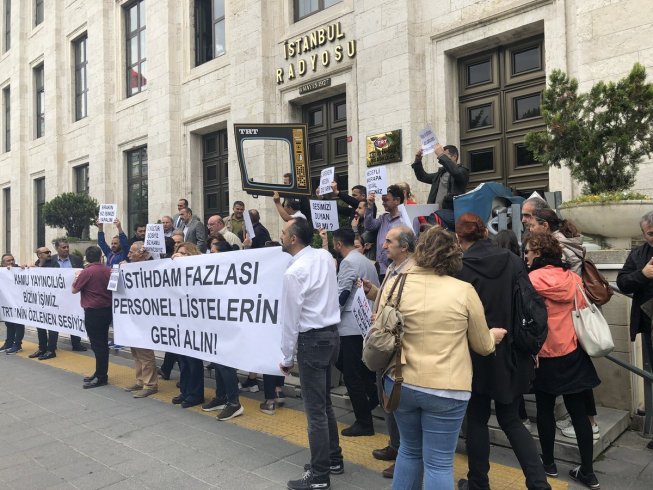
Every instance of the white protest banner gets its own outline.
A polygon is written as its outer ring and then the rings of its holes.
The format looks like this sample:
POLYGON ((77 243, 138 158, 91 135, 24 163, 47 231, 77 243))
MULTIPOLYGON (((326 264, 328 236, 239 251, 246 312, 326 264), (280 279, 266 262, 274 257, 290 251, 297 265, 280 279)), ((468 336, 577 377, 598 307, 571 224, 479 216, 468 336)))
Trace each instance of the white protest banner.
POLYGON ((408 207, 401 203, 398 207, 399 212, 402 220, 404 224, 412 229, 413 227, 412 221, 409 216, 406 209, 408 207))
POLYGON ((327 231, 334 231, 339 229, 339 225, 337 207, 337 201, 333 200, 310 200, 311 216, 314 228, 317 229, 323 228, 327 231))
POLYGON ((368 196, 372 191, 378 195, 386 194, 387 190, 387 185, 386 166, 379 166, 377 167, 372 167, 366 171, 366 180, 367 190, 368 196))
POLYGON ((367 333, 372 324, 371 319, 372 315, 372 311, 369 300, 366 297, 362 287, 356 290, 353 300, 352 307, 352 313, 361 331, 363 338, 367 337, 367 333))
POLYGON ((434 212, 438 209, 438 204, 426 204, 424 205, 411 205, 405 206, 406 212, 411 222, 412 223, 416 217, 423 216, 428 216, 434 212))
POLYGON ((167 260, 138 262, 123 265, 121 285, 113 295, 113 322, 116 344, 171 352, 218 363, 251 372, 280 375, 279 364, 282 359, 281 346, 282 320, 282 278, 291 257, 278 247, 246 250, 235 253, 204 254, 167 260))
POLYGON ((319 190, 319 195, 323 196, 333 192, 331 185, 335 178, 335 167, 330 167, 321 171, 319 190))
POLYGON ((143 247, 147 250, 151 252, 155 252, 164 254, 166 253, 165 238, 163 224, 146 224, 146 232, 145 239, 143 247))
POLYGON ((98 223, 111 224, 115 221, 117 212, 117 204, 100 204, 98 216, 98 223))
POLYGON ((56 331, 60 333, 87 338, 84 322, 84 311, 80 304, 80 295, 72 293, 72 284, 75 274, 81 269, 55 268, 42 268, 36 267, 23 269, 16 267, 10 269, 4 268, 0 269, 0 320, 38 327, 56 331))
POLYGON ((438 143, 437 137, 430 126, 428 126, 420 131, 419 132, 419 137, 420 135, 422 154, 427 155, 435 151, 435 147, 438 143))
POLYGON ((246 231, 250 240, 252 240, 256 236, 254 231, 253 224, 251 220, 251 217, 248 210, 244 210, 243 215, 244 222, 246 231))

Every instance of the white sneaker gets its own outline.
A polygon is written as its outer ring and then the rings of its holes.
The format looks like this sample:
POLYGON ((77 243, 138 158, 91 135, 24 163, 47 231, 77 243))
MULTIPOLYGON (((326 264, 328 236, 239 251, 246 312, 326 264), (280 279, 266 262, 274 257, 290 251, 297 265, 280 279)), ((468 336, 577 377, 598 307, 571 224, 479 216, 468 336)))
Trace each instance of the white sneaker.
MULTIPOLYGON (((571 425, 561 430, 563 436, 568 438, 575 439, 576 435, 573 427, 571 425)), ((600 439, 600 430, 598 424, 592 425, 592 430, 593 440, 596 441, 600 439)))
POLYGON ((570 416, 567 413, 563 418, 556 421, 556 427, 561 431, 569 427, 572 427, 572 424, 570 416))

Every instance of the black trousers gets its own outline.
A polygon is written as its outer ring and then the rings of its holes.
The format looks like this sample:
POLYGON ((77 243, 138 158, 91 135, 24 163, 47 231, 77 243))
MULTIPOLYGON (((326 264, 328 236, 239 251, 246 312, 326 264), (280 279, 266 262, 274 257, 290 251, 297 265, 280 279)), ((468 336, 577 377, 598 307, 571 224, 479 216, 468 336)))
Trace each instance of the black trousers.
MULTIPOLYGON (((467 423, 466 442, 468 458, 468 481, 470 490, 485 490, 490 489, 488 475, 490 467, 490 447, 488 423, 491 410, 491 397, 472 392, 467 411, 467 423)), ((536 445, 531 435, 520 420, 519 410, 520 397, 515 398, 511 404, 503 404, 495 401, 495 408, 497 419, 501 428, 509 439, 512 448, 519 462, 526 479, 526 487, 530 490, 550 490, 543 467, 540 461, 536 445)))
POLYGON ((40 351, 46 351, 55 352, 57 348, 58 338, 59 333, 56 331, 52 331, 40 328, 37 328, 38 343, 40 351))
POLYGON ((89 308, 85 309, 85 326, 91 347, 94 353, 96 361, 96 366, 94 376, 100 381, 106 381, 108 377, 109 354, 108 337, 109 326, 112 320, 112 311, 111 307, 95 309, 89 308))
POLYGON ((81 337, 72 335, 70 336, 72 348, 73 347, 77 347, 81 346, 81 337))
MULTIPOLYGON (((563 395, 563 399, 574 428, 581 458, 581 469, 584 474, 593 473, 593 440, 591 424, 588 418, 587 403, 587 393, 585 392, 563 395)), ((542 459, 547 465, 554 462, 554 442, 556 429, 554 411, 557 395, 536 391, 537 421, 538 432, 542 449, 542 459)))
POLYGON ((204 402, 204 372, 203 360, 182 355, 178 355, 180 370, 180 385, 181 397, 189 403, 204 402))
POLYGON ((5 322, 6 330, 6 334, 5 347, 11 347, 15 346, 21 349, 22 343, 24 337, 25 329, 25 325, 9 322, 5 322))
POLYGON ((172 370, 176 361, 179 366, 178 354, 167 352, 166 351, 163 362, 161 366, 161 370, 167 378, 169 378, 172 370))
POLYGON ((379 401, 376 383, 376 375, 366 367, 362 361, 363 339, 360 335, 340 336, 340 346, 338 359, 335 365, 343 374, 344 382, 352 405, 356 420, 361 424, 369 427, 373 426, 372 411, 379 401))

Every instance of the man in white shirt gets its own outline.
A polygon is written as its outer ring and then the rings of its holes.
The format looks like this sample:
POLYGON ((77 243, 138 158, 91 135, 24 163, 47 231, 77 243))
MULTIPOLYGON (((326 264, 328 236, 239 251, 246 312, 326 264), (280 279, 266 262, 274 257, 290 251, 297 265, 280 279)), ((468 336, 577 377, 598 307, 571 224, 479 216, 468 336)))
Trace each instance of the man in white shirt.
POLYGON ((301 204, 299 200, 295 199, 287 199, 282 205, 280 195, 275 191, 273 195, 273 200, 279 214, 282 219, 286 222, 294 218, 301 218, 305 220, 307 219, 305 215, 300 211, 301 204))
POLYGON ((328 490, 330 486, 330 474, 340 474, 344 472, 343 457, 339 442, 338 429, 330 398, 330 379, 331 367, 337 359, 339 348, 339 337, 337 325, 340 321, 335 264, 333 258, 327 251, 310 247, 314 231, 305 219, 297 218, 289 220, 284 226, 281 235, 282 249, 294 257, 284 275, 283 306, 284 315, 281 350, 284 358, 279 367, 287 375, 294 364, 293 356, 296 345, 302 397, 308 424, 308 435, 311 458, 310 465, 306 465, 303 479, 288 482, 289 490, 328 490))

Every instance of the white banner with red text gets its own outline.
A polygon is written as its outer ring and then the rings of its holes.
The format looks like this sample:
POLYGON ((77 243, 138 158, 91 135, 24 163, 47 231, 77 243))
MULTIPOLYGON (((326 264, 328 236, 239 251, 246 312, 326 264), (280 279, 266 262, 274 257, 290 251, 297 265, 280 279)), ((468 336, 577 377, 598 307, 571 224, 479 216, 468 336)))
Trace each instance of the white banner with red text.
POLYGON ((87 339, 84 323, 84 311, 81 306, 79 294, 72 294, 72 284, 75 274, 80 269, 56 268, 41 268, 35 267, 22 269, 18 267, 0 269, 0 320, 57 331, 63 334, 74 335, 87 339))
POLYGON ((117 344, 170 352, 218 363, 251 372, 280 375, 282 318, 282 293, 283 275, 291 258, 279 247, 192 256, 125 264, 121 268, 122 279, 113 295, 113 314, 114 340, 117 344))

